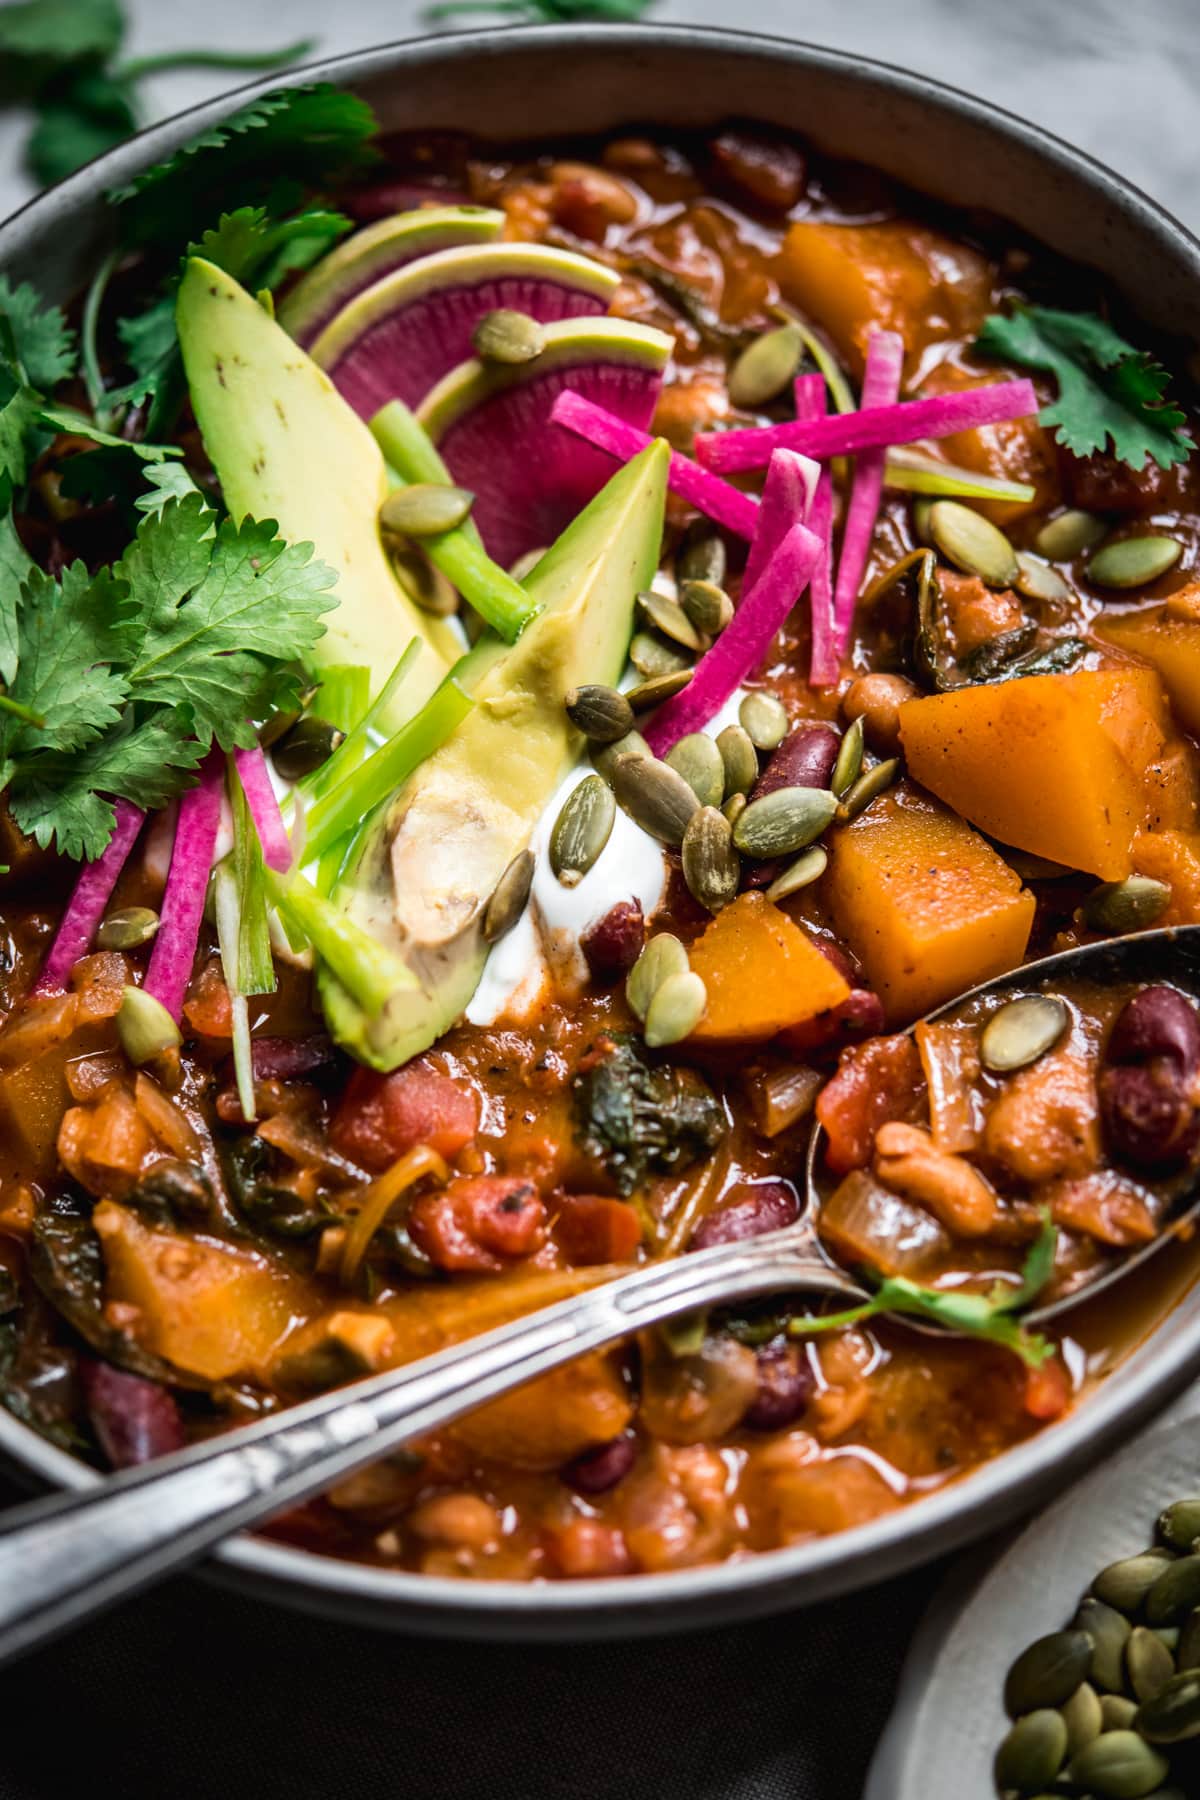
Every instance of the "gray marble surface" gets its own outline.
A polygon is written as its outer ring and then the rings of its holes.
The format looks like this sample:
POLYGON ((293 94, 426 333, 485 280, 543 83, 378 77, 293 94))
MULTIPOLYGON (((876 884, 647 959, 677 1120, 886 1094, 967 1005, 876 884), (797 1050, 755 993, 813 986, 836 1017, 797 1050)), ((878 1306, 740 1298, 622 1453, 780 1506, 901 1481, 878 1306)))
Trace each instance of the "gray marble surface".
MULTIPOLYGON (((1186 224, 1200 231, 1200 185, 1196 178, 1195 142, 1200 110, 1200 0, 737 0, 659 0, 649 19, 725 26, 735 20, 749 29, 796 38, 901 65, 960 87, 1052 129, 1123 173, 1171 209, 1186 224)), ((274 8, 246 4, 246 0, 205 0, 203 7, 177 0, 124 0, 131 23, 128 50, 139 56, 199 43, 226 48, 255 48, 310 35, 323 53, 350 51, 425 31, 421 0, 296 0, 274 8)), ((162 77, 146 85, 147 112, 158 118, 218 92, 237 77, 199 72, 162 77)), ((8 213, 33 191, 19 166, 24 120, 0 114, 0 217, 8 213)))

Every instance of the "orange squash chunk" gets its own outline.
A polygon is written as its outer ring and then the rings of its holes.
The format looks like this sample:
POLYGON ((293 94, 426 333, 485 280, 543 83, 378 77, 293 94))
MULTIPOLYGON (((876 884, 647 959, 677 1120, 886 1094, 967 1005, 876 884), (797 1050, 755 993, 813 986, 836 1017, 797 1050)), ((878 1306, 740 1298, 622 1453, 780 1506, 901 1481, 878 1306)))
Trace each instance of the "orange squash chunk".
POLYGON ((1132 852, 1133 868, 1136 873, 1162 882, 1171 889, 1171 898, 1165 911, 1154 923, 1161 926, 1200 923, 1200 833, 1173 830, 1142 832, 1135 838, 1132 852))
POLYGON ((863 224, 838 224, 804 219, 790 225, 780 254, 780 282, 786 296, 830 336, 842 358, 861 374, 866 346, 873 327, 900 332, 909 358, 915 358, 929 341, 975 335, 991 303, 992 275, 988 262, 979 254, 928 229, 899 221, 863 224))
POLYGON ((967 989, 1021 962, 1034 918, 1035 900, 996 851, 961 819, 903 782, 833 836, 823 891, 836 928, 856 954, 893 1023, 907 1022, 967 989))
POLYGON ((1164 756, 1167 715, 1158 676, 1152 671, 1129 668, 1036 676, 962 689, 907 702, 900 710, 901 735, 910 775, 964 817, 1003 842, 1108 880, 1122 879, 1131 872, 1131 841, 1147 820, 1150 803, 1144 772, 1164 756))
POLYGON ((800 1025, 842 1002, 851 991, 847 982, 793 920, 759 893, 744 893, 714 917, 688 955, 692 968, 705 982, 709 1002, 703 1019, 692 1035, 692 1041, 729 1042, 769 1039, 788 1027, 800 1025))
POLYGON ((1157 671, 1166 689, 1173 712, 1180 725, 1191 734, 1200 736, 1200 623, 1173 614, 1170 604, 1139 612, 1104 618, 1096 622, 1095 631, 1099 638, 1144 659, 1157 671))

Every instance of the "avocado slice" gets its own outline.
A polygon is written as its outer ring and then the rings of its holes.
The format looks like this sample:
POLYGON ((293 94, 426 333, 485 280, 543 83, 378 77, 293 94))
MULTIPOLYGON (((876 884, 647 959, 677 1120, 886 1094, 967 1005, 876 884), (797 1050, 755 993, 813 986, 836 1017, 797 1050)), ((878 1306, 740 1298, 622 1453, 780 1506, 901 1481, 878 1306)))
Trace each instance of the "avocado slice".
POLYGON ((383 456, 370 432, 338 393, 328 378, 246 290, 216 265, 193 257, 186 268, 177 300, 177 325, 194 411, 231 515, 275 519, 285 540, 313 542, 315 555, 337 572, 337 604, 313 653, 314 669, 331 664, 357 664, 370 669, 372 698, 378 694, 412 637, 421 639, 422 650, 385 726, 395 730, 431 694, 462 648, 446 623, 419 610, 399 583, 378 534, 377 511, 390 488, 383 456))
POLYGON ((570 725, 563 708, 564 693, 578 683, 618 681, 625 663, 636 591, 649 585, 659 562, 670 449, 658 439, 610 480, 543 557, 524 584, 542 608, 511 649, 486 636, 461 663, 457 678, 477 699, 472 713, 374 818, 331 897, 415 972, 421 989, 395 993, 380 1014, 369 1018, 325 969, 318 980, 332 1034, 361 1060, 386 1071, 428 1047, 462 1014, 478 984, 488 952, 481 930, 483 910, 508 864, 527 844, 546 803, 581 751, 583 739, 570 725))

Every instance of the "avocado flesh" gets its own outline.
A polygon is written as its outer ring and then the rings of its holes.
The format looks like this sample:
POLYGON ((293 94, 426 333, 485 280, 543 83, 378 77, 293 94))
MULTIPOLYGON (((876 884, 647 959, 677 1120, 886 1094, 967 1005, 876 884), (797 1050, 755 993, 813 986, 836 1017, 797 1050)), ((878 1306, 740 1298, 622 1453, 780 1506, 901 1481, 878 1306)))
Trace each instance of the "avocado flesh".
POLYGON ((364 928, 407 961, 420 981, 420 991, 396 993, 381 1014, 369 1019, 325 969, 320 974, 320 992, 333 1036, 362 1060, 382 1070, 394 1068, 430 1046, 465 1010, 478 984, 488 952, 481 930, 483 910, 509 862, 525 847, 547 802, 580 753, 583 740, 568 722, 562 703, 567 689, 585 682, 615 683, 622 673, 631 632, 634 594, 652 581, 660 555, 669 452, 660 439, 618 473, 549 550, 524 583, 542 609, 509 650, 485 639, 463 660, 458 678, 476 697, 476 708, 381 811, 332 897, 364 928))
POLYGON ((194 412, 231 516, 276 520, 284 540, 313 543, 315 556, 337 572, 337 605, 311 655, 314 669, 345 662, 369 668, 374 698, 414 635, 421 640, 421 652, 385 726, 396 730, 438 685, 459 653, 460 645, 445 624, 418 609, 398 582, 378 534, 377 512, 390 487, 382 454, 371 434, 316 365, 246 290, 218 267, 196 257, 188 262, 177 300, 177 325, 194 412))

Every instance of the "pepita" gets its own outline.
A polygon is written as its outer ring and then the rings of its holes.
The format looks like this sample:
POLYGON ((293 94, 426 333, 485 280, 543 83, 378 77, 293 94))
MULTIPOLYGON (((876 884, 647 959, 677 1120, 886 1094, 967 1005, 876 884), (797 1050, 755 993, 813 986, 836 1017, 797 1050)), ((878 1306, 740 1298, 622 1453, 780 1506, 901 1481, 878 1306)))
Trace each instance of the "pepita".
POLYGON ((671 933, 659 933, 647 942, 626 979, 626 998, 631 1009, 639 1020, 644 1021, 651 1001, 659 986, 672 975, 687 972, 689 965, 686 951, 680 940, 671 933))
POLYGON ((472 334, 472 343, 478 357, 483 361, 507 365, 522 365, 534 360, 544 351, 546 340, 545 327, 528 315, 512 309, 500 308, 485 314, 479 321, 472 334))
POLYGON ((1134 875, 1121 881, 1101 884, 1092 890, 1084 901, 1083 909, 1086 922, 1091 929, 1117 934, 1139 931, 1154 923, 1166 909, 1171 899, 1171 889, 1167 884, 1146 876, 1134 875))
POLYGON ((1162 1572, 1167 1556, 1165 1552, 1150 1550, 1115 1562, 1100 1572, 1092 1583, 1091 1591, 1104 1602, 1131 1616, 1138 1611, 1150 1588, 1162 1572))
POLYGON ((739 721, 757 750, 768 752, 778 747, 788 731, 788 716, 781 702, 774 696, 761 691, 746 694, 739 706, 739 721))
POLYGON ((785 324, 764 333, 753 341, 733 363, 728 375, 728 393, 734 407, 751 410, 766 404, 784 392, 799 370, 804 350, 802 337, 793 325, 785 324))
POLYGON ((1138 1700, 1144 1703, 1157 1696, 1176 1674, 1174 1659, 1170 1651, 1152 1630, 1142 1626, 1135 1626, 1126 1645, 1126 1665, 1130 1687, 1138 1700))
POLYGON ((1047 522, 1039 531, 1035 539, 1035 547, 1038 553, 1051 561, 1062 562, 1070 561, 1099 543, 1107 533, 1108 527, 1103 519, 1080 509, 1068 509, 1047 522))
POLYGON ((117 1034, 123 1050, 131 1063, 139 1066, 179 1046, 182 1041, 180 1030, 171 1015, 159 1000, 137 987, 128 984, 123 991, 122 1002, 116 1018, 117 1034))
POLYGON ((994 1769, 997 1786, 1003 1791, 1016 1790, 1020 1794, 1033 1795, 1054 1781, 1063 1765, 1067 1752, 1067 1727, 1059 1712, 1043 1707, 1027 1714, 1016 1721, 1002 1742, 996 1756, 994 1769))
POLYGON ((958 501, 937 499, 930 508, 929 531, 934 545, 949 562, 966 573, 976 575, 989 586, 997 588, 1010 587, 1017 578, 1018 567, 1013 546, 1005 534, 982 514, 958 501))
POLYGON ((1124 589, 1140 588, 1151 584, 1175 565, 1182 554, 1182 545, 1178 540, 1165 536, 1135 536, 1108 543, 1092 555, 1087 566, 1088 578, 1095 584, 1109 588, 1124 589))
POLYGON ((773 903, 777 903, 815 882, 823 875, 828 865, 828 854, 821 845, 813 845, 793 861, 766 889, 766 898, 773 903))
POLYGON ((1193 1669, 1175 1674, 1153 1693, 1143 1697, 1136 1719, 1136 1729, 1153 1744, 1176 1743, 1200 1736, 1200 1671, 1193 1669))
POLYGON ((750 802, 734 826, 734 842, 740 852, 757 860, 789 855, 808 846, 828 827, 837 809, 837 802, 828 790, 787 786, 750 802))
POLYGON ((708 638, 714 638, 728 626, 734 615, 733 601, 723 589, 713 582, 701 580, 686 580, 680 586, 680 605, 697 632, 708 638))
POLYGON ((1138 1710, 1137 1702, 1123 1694, 1105 1694, 1099 1697, 1103 1731, 1111 1731, 1131 1728, 1138 1710))
POLYGON ((643 677, 652 678, 686 670, 690 673, 693 661, 678 647, 649 632, 640 631, 635 633, 629 647, 629 660, 643 677))
POLYGON ((1089 1677, 1095 1685, 1113 1694, 1122 1693, 1124 1686, 1124 1648, 1132 1627, 1124 1615, 1094 1597, 1088 1596, 1081 1602, 1073 1622, 1075 1628, 1085 1632, 1092 1640, 1092 1659, 1089 1677))
POLYGON ((1056 1707, 1068 1699, 1089 1675, 1094 1646, 1086 1630, 1076 1627, 1050 1633, 1034 1641, 1015 1660, 1008 1671, 1004 1688, 1004 1704, 1009 1716, 1015 1718, 1043 1707, 1056 1707))
POLYGON ((1067 1729, 1067 1756, 1072 1757, 1103 1730, 1101 1701, 1092 1685, 1084 1680, 1059 1709, 1067 1729))
POLYGON ((927 546, 931 544, 930 525, 930 514, 933 502, 930 498, 916 498, 912 505, 912 516, 913 534, 918 544, 927 546))
POLYGON ((475 497, 470 491, 445 483, 427 482, 397 488, 387 496, 380 509, 380 524, 387 531, 415 539, 438 535, 460 526, 469 515, 475 497))
POLYGON ((692 789, 701 807, 718 808, 723 800, 725 775, 723 759, 714 739, 701 732, 687 734, 676 743, 665 758, 666 764, 680 774, 692 789))
POLYGON ((271 759, 278 774, 288 781, 297 781, 324 764, 344 740, 345 734, 326 720, 306 712, 272 748, 271 759))
POLYGON ((1185 1552, 1191 1550, 1200 1536, 1200 1498, 1187 1497, 1177 1501, 1170 1505, 1160 1514, 1156 1523, 1156 1534, 1166 1546, 1177 1551, 1185 1552))
POLYGON ((420 609, 436 617, 451 617, 460 611, 460 597, 453 585, 430 561, 417 544, 395 539, 388 544, 389 554, 403 585, 411 598, 420 609))
POLYGON ((1102 1733, 1082 1749, 1069 1765, 1068 1774, 1073 1784, 1105 1800, 1139 1800, 1163 1782, 1169 1772, 1169 1765, 1164 1757, 1132 1729, 1102 1733))
POLYGON ((705 581, 721 587, 725 581, 727 560, 724 541, 704 519, 696 519, 687 527, 676 555, 675 566, 676 577, 680 584, 690 581, 705 581))
POLYGON ((725 801, 721 809, 723 814, 731 825, 735 824, 745 810, 748 802, 746 794, 742 792, 736 792, 725 801))
POLYGON ((900 762, 898 757, 882 761, 860 775, 836 806, 836 815, 840 822, 847 822, 857 817, 894 783, 900 771, 900 762))
POLYGON ((501 877, 485 909, 482 924, 482 936, 488 945, 497 942, 513 928, 523 912, 530 893, 535 867, 535 858, 530 850, 524 849, 513 858, 501 877))
MULTIPOLYGON (((980 1038, 980 1058, 984 1068, 994 1073, 1008 1073, 1030 1065, 1049 1050, 1060 1038, 1068 1023, 1070 1015, 1064 1002, 1052 996, 1026 995, 1008 1002, 996 1010, 987 1021, 980 1038)), ((1113 1604, 1108 1594, 1103 1594, 1095 1587, 1099 1597, 1113 1604)))
POLYGON ((646 1014, 644 1032, 646 1044, 652 1049, 680 1042, 689 1036, 701 1021, 707 1005, 707 993, 701 976, 690 970, 673 974, 660 984, 653 996, 646 1014))
POLYGON ((585 777, 569 793, 559 813, 551 834, 548 853, 551 868, 562 886, 570 888, 577 885, 598 860, 611 834, 616 810, 613 792, 597 773, 585 777))
POLYGON ((591 745, 590 755, 594 768, 611 784, 612 767, 618 755, 652 756, 649 746, 639 732, 633 730, 610 745, 591 745))
POLYGON ((593 742, 601 744, 615 743, 634 729, 633 711, 626 697, 615 689, 601 684, 589 684, 568 690, 564 697, 564 708, 573 725, 593 742))
POLYGON ((836 798, 841 799, 859 778, 862 768, 864 749, 864 724, 861 716, 853 720, 842 737, 831 778, 831 789, 836 798))
POLYGON ((632 819, 647 832, 669 846, 678 847, 699 803, 693 790, 676 770, 652 757, 624 755, 615 758, 612 769, 612 785, 617 801, 632 819))
POLYGON ((694 653, 701 649, 701 638, 687 613, 679 602, 651 589, 637 593, 636 601, 643 621, 672 642, 694 653))
POLYGON ((740 724, 730 724, 722 729, 715 740, 722 759, 725 773, 724 792, 727 799, 736 794, 747 794, 757 778, 759 772, 757 752, 748 734, 740 724))
POLYGON ((139 947, 152 939, 159 928, 160 920, 158 913, 147 907, 133 906, 113 911, 104 917, 96 933, 96 945, 101 950, 126 951, 139 947))
POLYGON ((1200 1604, 1200 1554, 1188 1554, 1167 1565, 1147 1594, 1145 1605, 1145 1613, 1149 1625, 1159 1625, 1180 1622, 1184 1616, 1200 1604))
POLYGON ((705 803, 693 815, 684 834, 681 850, 682 869, 689 892, 709 912, 716 914, 736 897, 740 880, 740 862, 733 845, 731 824, 713 804, 705 803))
POLYGON ((651 710, 668 700, 688 686, 692 678, 693 669, 689 666, 684 669, 652 676, 626 692, 625 696, 634 712, 639 713, 651 710))
POLYGON ((1179 1670, 1200 1668, 1200 1608, 1195 1608, 1187 1617, 1181 1627, 1176 1653, 1176 1663, 1179 1670))
POLYGON ((1047 562, 1024 551, 1017 551, 1016 556, 1017 573, 1014 584, 1018 592, 1027 597, 1049 605, 1057 605, 1070 601, 1072 590, 1060 574, 1047 562))

